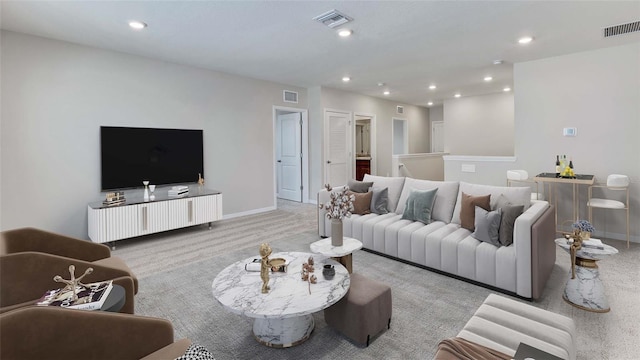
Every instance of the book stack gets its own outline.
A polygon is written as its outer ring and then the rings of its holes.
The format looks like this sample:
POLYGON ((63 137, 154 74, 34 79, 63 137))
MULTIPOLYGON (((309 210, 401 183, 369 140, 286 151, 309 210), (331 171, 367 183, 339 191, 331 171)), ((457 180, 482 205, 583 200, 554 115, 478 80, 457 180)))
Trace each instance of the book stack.
POLYGON ((173 186, 172 188, 168 190, 168 195, 176 197, 188 194, 189 190, 188 186, 173 186))
POLYGON ((123 191, 118 191, 114 192, 110 192, 106 193, 106 197, 104 201, 103 200, 103 205, 110 206, 119 205, 125 203, 126 201, 123 191))
POLYGON ((112 280, 86 284, 76 286, 77 300, 73 301, 73 290, 67 286, 63 288, 47 291, 37 304, 39 306, 56 306, 74 309, 89 310, 100 310, 113 287, 112 280))

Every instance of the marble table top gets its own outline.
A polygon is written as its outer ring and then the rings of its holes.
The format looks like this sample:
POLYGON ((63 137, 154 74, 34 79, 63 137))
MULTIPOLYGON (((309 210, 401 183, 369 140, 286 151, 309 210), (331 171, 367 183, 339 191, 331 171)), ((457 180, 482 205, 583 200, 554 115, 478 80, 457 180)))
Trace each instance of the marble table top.
MULTIPOLYGON (((588 246, 590 245, 588 240, 584 240, 582 248, 575 253, 578 258, 594 260, 600 260, 609 255, 617 254, 618 250, 612 246, 602 243, 603 249, 599 249, 594 247, 588 246)), ((555 243, 566 251, 570 253, 570 247, 573 240, 568 240, 564 238, 555 238, 555 243)), ((596 246, 600 246, 599 244, 596 246)))
POLYGON ((310 250, 314 253, 321 254, 326 256, 335 257, 341 257, 352 253, 362 248, 363 246, 362 242, 356 239, 347 237, 343 237, 343 245, 338 247, 333 246, 331 243, 331 237, 319 240, 310 244, 310 250))
POLYGON ((311 314, 324 309, 340 300, 348 291, 350 284, 350 279, 347 269, 336 261, 321 255, 298 252, 282 252, 272 254, 269 258, 286 258, 288 265, 288 273, 271 272, 269 284, 271 290, 266 294, 261 293, 262 281, 260 277, 260 272, 249 272, 245 270, 245 264, 251 262, 256 256, 236 262, 223 269, 215 278, 212 285, 213 296, 230 312, 254 318, 285 318, 311 314), (301 280, 302 264, 308 260, 309 256, 314 256, 315 270, 314 274, 317 278, 317 284, 310 284, 311 292, 309 295, 309 283, 301 280), (330 280, 323 279, 322 270, 324 264, 334 265, 336 275, 330 280))

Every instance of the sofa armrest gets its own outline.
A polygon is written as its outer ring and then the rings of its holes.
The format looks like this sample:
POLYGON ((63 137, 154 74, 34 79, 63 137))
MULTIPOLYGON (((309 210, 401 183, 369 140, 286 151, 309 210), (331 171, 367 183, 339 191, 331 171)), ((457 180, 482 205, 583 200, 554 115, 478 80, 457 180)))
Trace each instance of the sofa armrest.
POLYGON ((111 253, 109 247, 103 244, 94 243, 90 241, 78 239, 34 228, 22 228, 0 232, 0 255, 15 253, 19 252, 34 251, 52 254, 86 261, 90 262, 110 257, 111 253))
MULTIPOLYGON (((324 208, 320 209, 320 205, 325 205, 330 199, 329 191, 327 191, 325 187, 319 191, 317 195, 318 211, 318 234, 322 237, 329 237, 331 234, 326 233, 325 221, 329 219, 326 218, 326 211, 324 208)), ((340 191, 345 187, 343 186, 332 187, 332 192, 340 191)))
POLYGON ((36 306, 14 310, 0 315, 0 342, 3 346, 0 350, 0 358, 6 359, 139 359, 173 343, 174 339, 173 328, 169 321, 162 319, 99 311, 89 311, 36 306))
POLYGON ((528 298, 532 298, 532 226, 544 213, 550 209, 550 205, 545 201, 537 201, 530 206, 527 210, 516 219, 514 229, 514 245, 516 256, 516 293, 521 296, 528 298))
POLYGON ((532 225, 532 298, 537 299, 541 298, 546 283, 550 276, 556 261, 556 245, 554 240, 556 237, 555 215, 557 211, 553 205, 532 225))

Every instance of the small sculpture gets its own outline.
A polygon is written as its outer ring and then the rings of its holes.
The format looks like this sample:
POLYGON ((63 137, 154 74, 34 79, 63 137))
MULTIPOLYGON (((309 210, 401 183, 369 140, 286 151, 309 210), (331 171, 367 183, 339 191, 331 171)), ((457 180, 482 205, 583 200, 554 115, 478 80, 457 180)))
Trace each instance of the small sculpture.
POLYGON ((201 173, 199 173, 198 176, 198 184, 200 185, 204 185, 204 179, 201 175, 201 173))
POLYGON ((271 247, 267 243, 263 243, 260 247, 261 265, 260 275, 263 282, 262 289, 262 293, 267 293, 271 289, 268 285, 269 281, 269 272, 272 267, 269 260, 269 255, 271 255, 272 251, 271 247))
POLYGON ((575 269, 576 255, 577 251, 581 249, 583 240, 582 238, 581 229, 575 228, 572 235, 566 234, 565 237, 568 241, 570 238, 574 240, 573 241, 570 246, 571 265, 571 269, 572 273, 571 279, 575 279, 575 269))
POLYGON ((65 283, 66 285, 63 291, 68 289, 72 291, 73 293, 71 301, 75 301, 78 299, 77 292, 77 285, 87 286, 79 281, 87 275, 93 273, 93 268, 87 268, 82 276, 75 278, 75 266, 70 264, 69 269, 71 276, 70 280, 63 279, 60 275, 56 275, 53 279, 56 283, 57 282, 65 283))
POLYGON ((302 264, 301 278, 303 281, 307 281, 309 284, 309 294, 311 294, 311 291, 310 284, 314 284, 317 283, 317 279, 315 275, 311 274, 315 270, 313 265, 314 263, 313 257, 309 256, 308 262, 302 264))

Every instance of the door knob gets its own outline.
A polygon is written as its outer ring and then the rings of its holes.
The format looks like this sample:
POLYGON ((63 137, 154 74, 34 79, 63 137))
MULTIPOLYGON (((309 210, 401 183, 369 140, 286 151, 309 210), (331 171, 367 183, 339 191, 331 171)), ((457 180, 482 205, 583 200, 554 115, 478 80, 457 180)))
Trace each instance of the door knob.
POLYGON ((278 164, 279 163, 283 162, 281 160, 277 160, 278 164))
POLYGON ((331 164, 331 161, 329 160, 326 162, 329 164, 331 164))

